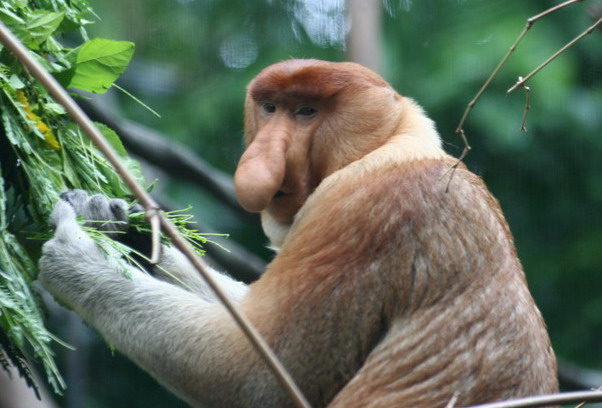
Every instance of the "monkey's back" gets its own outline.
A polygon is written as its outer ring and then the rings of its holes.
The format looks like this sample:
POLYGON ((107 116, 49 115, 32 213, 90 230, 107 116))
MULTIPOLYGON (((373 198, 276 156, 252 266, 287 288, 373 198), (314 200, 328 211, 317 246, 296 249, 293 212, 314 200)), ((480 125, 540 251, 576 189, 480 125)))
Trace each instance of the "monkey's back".
POLYGON ((397 253, 388 254, 390 261, 380 273, 391 289, 390 298, 384 300, 383 310, 392 310, 392 318, 386 335, 370 353, 361 369, 336 397, 330 407, 444 407, 453 398, 457 398, 455 407, 532 395, 557 392, 556 363, 542 317, 529 292, 521 265, 516 255, 512 237, 498 204, 479 178, 462 167, 456 170, 448 190, 449 169, 454 159, 416 161, 378 170, 378 180, 364 198, 366 211, 373 209, 372 218, 378 229, 367 233, 396 243, 397 253), (395 195, 395 210, 380 208, 382 194, 395 195))

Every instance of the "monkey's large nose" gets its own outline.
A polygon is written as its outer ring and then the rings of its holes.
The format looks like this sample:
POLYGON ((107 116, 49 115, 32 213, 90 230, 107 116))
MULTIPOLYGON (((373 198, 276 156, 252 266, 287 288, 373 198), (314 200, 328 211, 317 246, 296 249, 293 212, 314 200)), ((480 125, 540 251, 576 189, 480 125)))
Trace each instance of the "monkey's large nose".
POLYGON ((269 204, 273 198, 280 190, 284 178, 285 166, 284 154, 282 147, 277 144, 272 144, 270 149, 261 149, 262 145, 257 145, 251 144, 247 150, 242 156, 235 174, 234 179, 235 187, 238 199, 243 208, 251 212, 259 212, 265 209, 269 204))

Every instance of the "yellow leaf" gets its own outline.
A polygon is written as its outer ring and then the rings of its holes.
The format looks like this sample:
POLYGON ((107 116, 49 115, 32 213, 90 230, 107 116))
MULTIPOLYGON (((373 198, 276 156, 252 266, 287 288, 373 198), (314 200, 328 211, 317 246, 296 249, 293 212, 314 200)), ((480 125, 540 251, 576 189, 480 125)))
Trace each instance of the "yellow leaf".
POLYGON ((46 144, 51 148, 55 150, 60 150, 60 145, 57 139, 47 124, 42 121, 40 117, 33 112, 30 105, 28 100, 23 91, 17 90, 16 94, 18 102, 21 103, 28 119, 35 123, 36 127, 44 136, 46 144))

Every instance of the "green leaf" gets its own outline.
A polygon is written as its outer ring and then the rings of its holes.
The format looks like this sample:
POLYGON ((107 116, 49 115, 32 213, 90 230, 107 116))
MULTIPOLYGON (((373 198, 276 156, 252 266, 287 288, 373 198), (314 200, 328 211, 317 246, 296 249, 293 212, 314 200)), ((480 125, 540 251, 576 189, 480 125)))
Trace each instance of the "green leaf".
MULTIPOLYGON (((123 163, 127 169, 139 184, 145 185, 145 180, 140 165, 137 161, 128 156, 128 154, 117 133, 105 125, 100 123, 95 123, 103 135, 115 150, 118 155, 120 156, 123 163)), ((115 171, 111 170, 111 172, 105 175, 110 179, 110 183, 114 189, 118 189, 127 194, 128 192, 127 188, 115 171)))
POLYGON ((58 28, 64 17, 64 13, 50 12, 42 10, 36 10, 31 13, 30 18, 26 25, 27 32, 34 42, 38 45, 40 45, 46 41, 58 28))
POLYGON ((10 25, 17 24, 23 24, 26 22, 20 17, 14 13, 10 10, 6 8, 0 8, 0 20, 6 24, 10 25))
POLYGON ((94 122, 95 125, 100 131, 103 135, 119 156, 123 158, 127 156, 127 152, 122 142, 116 132, 107 126, 98 122, 94 122))
POLYGON ((21 89, 25 87, 25 85, 20 79, 17 75, 13 74, 9 79, 8 82, 10 86, 14 89, 21 89))
POLYGON ((67 113, 66 112, 63 106, 57 103, 51 102, 44 104, 44 110, 53 114, 59 115, 63 115, 67 113))
POLYGON ((70 58, 74 61, 74 65, 70 72, 63 75, 68 79, 66 87, 74 88, 95 93, 104 93, 111 87, 113 83, 125 70, 130 61, 134 51, 134 43, 123 41, 115 41, 97 38, 87 42, 75 50, 70 58))

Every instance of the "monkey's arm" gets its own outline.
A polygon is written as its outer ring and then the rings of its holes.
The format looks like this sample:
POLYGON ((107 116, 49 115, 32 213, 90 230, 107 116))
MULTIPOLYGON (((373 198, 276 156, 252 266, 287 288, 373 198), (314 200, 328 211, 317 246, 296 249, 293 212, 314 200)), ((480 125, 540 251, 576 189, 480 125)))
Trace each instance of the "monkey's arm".
MULTIPOLYGON (((76 213, 92 223, 95 228, 106 231, 117 231, 117 233, 108 233, 109 236, 122 242, 145 256, 150 256, 151 249, 150 236, 135 231, 129 228, 128 204, 120 199, 110 199, 100 194, 89 196, 85 190, 71 190, 61 195, 62 199, 68 203, 74 208, 76 213)), ((180 251, 168 245, 162 245, 160 263, 152 268, 155 277, 184 288, 198 295, 211 302, 217 301, 213 292, 202 277, 180 251)), ((232 300, 238 301, 247 293, 247 286, 207 266, 207 271, 227 292, 232 300)), ((139 259, 150 272, 151 265, 144 259, 139 259)), ((135 211, 141 211, 141 207, 140 208, 135 211)))
MULTIPOLYGON (((154 268, 154 275, 158 278, 167 282, 172 283, 192 292, 211 302, 217 302, 219 301, 213 291, 208 285, 204 279, 183 254, 177 248, 163 245, 162 248, 161 256, 159 265, 154 268)), ((248 286, 241 282, 237 281, 205 264, 206 271, 210 274, 220 287, 225 289, 229 299, 238 302, 245 296, 248 291, 248 286)))
POLYGON ((130 269, 131 278, 125 278, 117 269, 115 262, 107 258, 77 223, 72 206, 63 201, 58 203, 53 214, 56 230, 54 238, 45 244, 40 262, 40 281, 58 300, 71 307, 89 323, 99 330, 107 341, 148 371, 166 386, 194 406, 207 401, 223 406, 232 402, 227 398, 235 398, 224 389, 243 379, 248 367, 256 362, 254 354, 249 349, 245 339, 240 336, 232 321, 221 306, 190 292, 147 275, 134 268, 130 269), (213 401, 207 399, 220 397, 226 400, 213 401))
MULTIPOLYGON (((103 335, 107 341, 150 373, 168 388, 194 406, 206 403, 210 406, 246 407, 289 406, 291 401, 224 309, 202 290, 188 291, 130 268, 131 279, 125 278, 117 269, 115 260, 108 259, 76 222, 74 210, 67 202, 59 202, 52 215, 56 229, 54 238, 45 244, 40 264, 40 280, 55 297, 72 308, 103 335)), ((298 382, 314 406, 324 406, 351 375, 378 339, 381 325, 381 300, 387 296, 379 291, 365 302, 353 302, 355 296, 377 281, 373 273, 357 275, 349 269, 349 260, 330 253, 337 242, 331 235, 313 229, 309 237, 313 245, 297 243, 284 251, 284 259, 271 266, 272 277, 259 285, 251 285, 247 294, 225 281, 228 292, 240 297, 239 304, 243 312, 257 327, 298 382), (330 350, 326 359, 322 350, 330 350)), ((171 271, 183 266, 175 261, 171 271)), ((326 217, 332 219, 333 213, 324 213, 326 217)))

